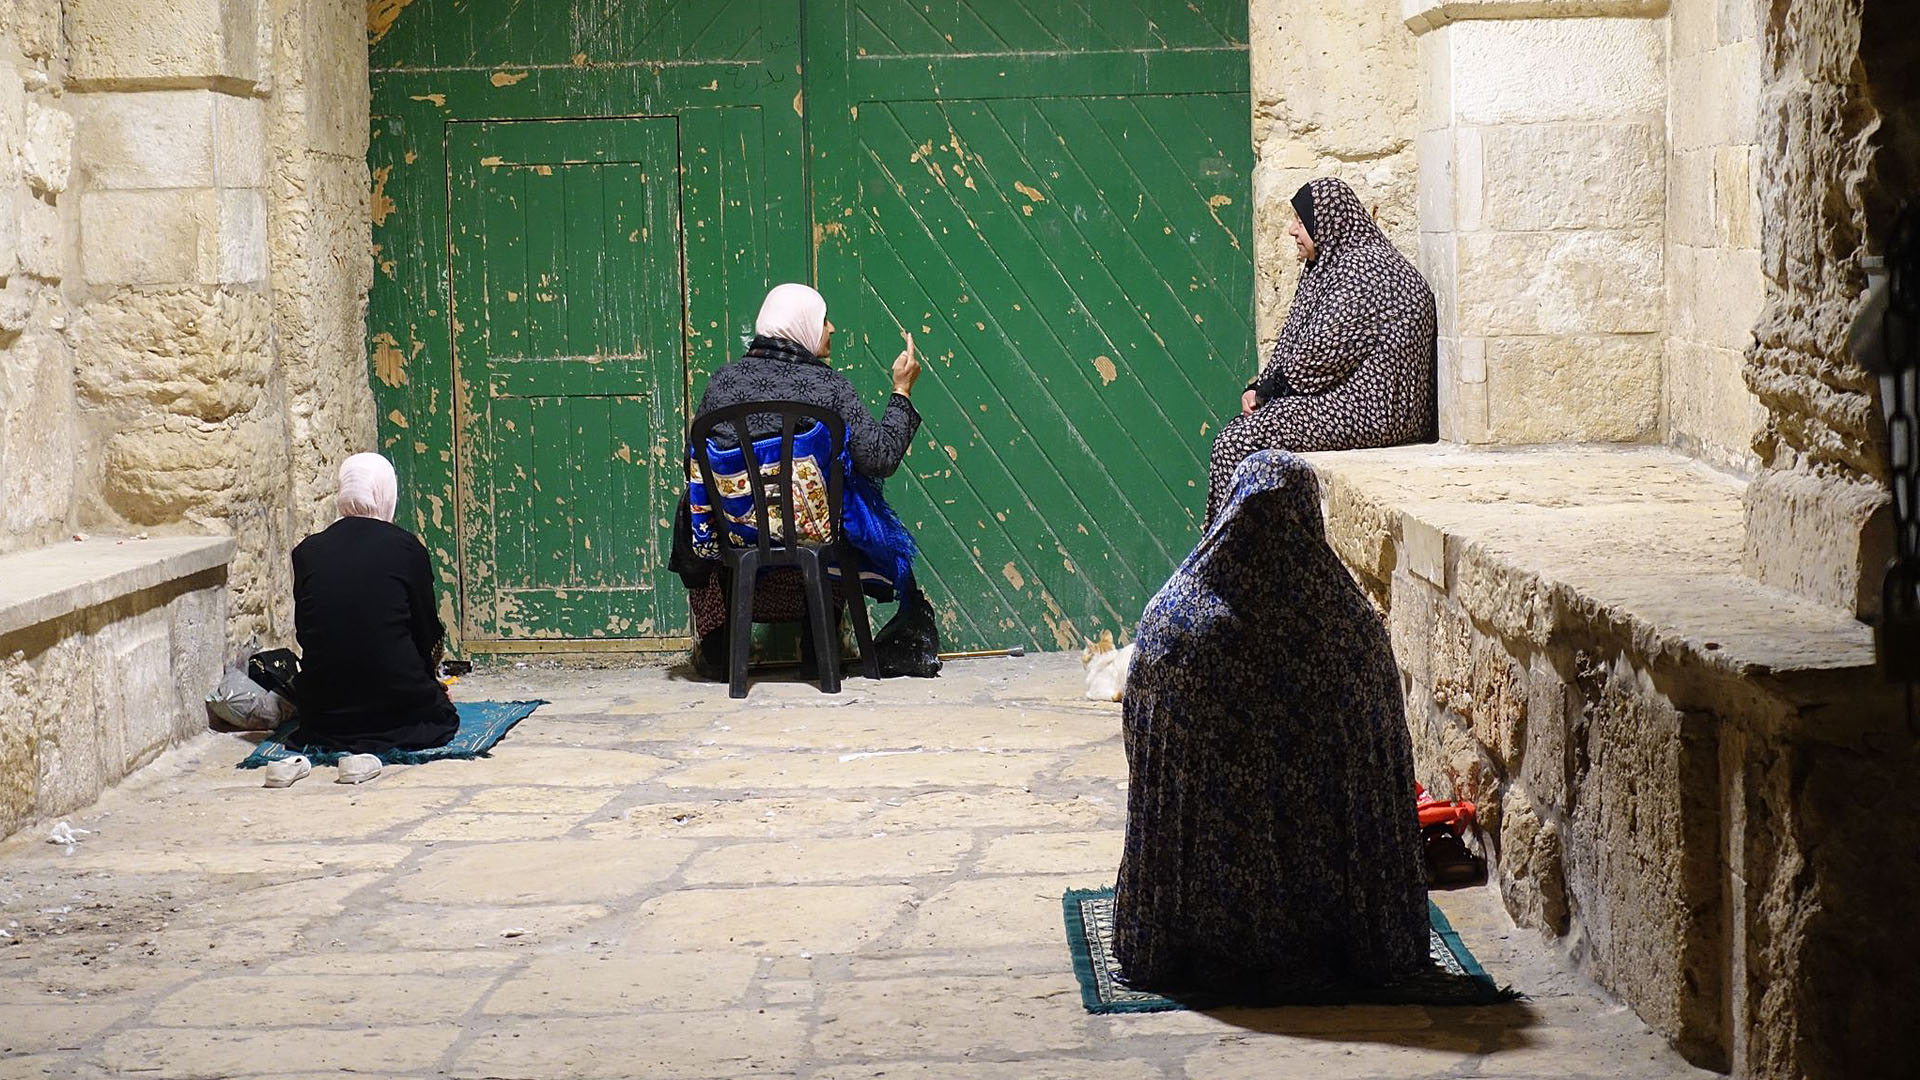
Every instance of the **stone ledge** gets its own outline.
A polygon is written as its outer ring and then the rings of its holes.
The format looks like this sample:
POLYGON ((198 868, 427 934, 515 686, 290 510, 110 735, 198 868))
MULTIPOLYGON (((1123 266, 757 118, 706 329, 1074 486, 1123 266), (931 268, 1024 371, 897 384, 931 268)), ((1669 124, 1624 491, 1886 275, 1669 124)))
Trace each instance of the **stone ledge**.
POLYGON ((0 637, 227 564, 235 552, 235 541, 225 537, 171 537, 140 540, 93 536, 82 542, 72 542, 0 556, 0 637))
POLYGON ((1657 18, 1667 14, 1669 7, 1668 0, 1437 0, 1402 0, 1400 7, 1403 23, 1416 34, 1423 34, 1454 22, 1473 20, 1516 20, 1554 18, 1625 17, 1630 18, 1657 18))
POLYGON ((1321 476, 1327 502, 1329 538, 1346 563, 1383 586, 1395 571, 1396 550, 1409 553, 1407 570, 1456 595, 1470 614, 1500 634, 1544 646, 1584 632, 1626 639, 1643 655, 1738 679, 1760 679, 1796 699, 1823 695, 1840 675, 1868 675, 1874 663, 1871 628, 1844 612, 1762 584, 1742 572, 1744 483, 1663 448, 1573 445, 1500 449, 1468 448, 1442 444, 1305 455, 1321 476))

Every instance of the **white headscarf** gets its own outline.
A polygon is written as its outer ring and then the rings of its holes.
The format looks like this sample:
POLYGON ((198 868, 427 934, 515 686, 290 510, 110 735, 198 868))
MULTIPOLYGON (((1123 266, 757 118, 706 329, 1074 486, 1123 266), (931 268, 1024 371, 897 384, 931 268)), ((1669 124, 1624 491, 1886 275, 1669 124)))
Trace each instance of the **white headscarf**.
POLYGON ((397 480, 394 468, 388 459, 378 453, 359 453, 351 456, 340 466, 337 508, 342 516, 370 517, 389 522, 393 520, 397 502, 397 480))
POLYGON ((826 301, 816 290, 803 284, 788 283, 775 286, 767 295, 756 320, 755 331, 757 335, 783 338, 796 342, 818 357, 825 337, 826 301))

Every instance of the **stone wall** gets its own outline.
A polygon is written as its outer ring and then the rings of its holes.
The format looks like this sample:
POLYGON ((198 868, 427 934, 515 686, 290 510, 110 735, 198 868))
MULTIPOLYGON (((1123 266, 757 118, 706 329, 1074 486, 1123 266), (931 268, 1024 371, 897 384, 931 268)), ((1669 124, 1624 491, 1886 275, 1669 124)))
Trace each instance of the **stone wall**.
POLYGON ((1253 110, 1256 322, 1263 361, 1284 320, 1298 274, 1294 245, 1285 233, 1294 217, 1288 200, 1297 188, 1315 176, 1330 175, 1347 180, 1395 244, 1411 257, 1416 250, 1414 116, 1409 107, 1417 92, 1414 40, 1390 5, 1368 0, 1339 0, 1324 4, 1301 4, 1278 0, 1251 0, 1249 7, 1253 110))
POLYGON ((1667 82, 1663 5, 1624 0, 1567 6, 1548 3, 1430 3, 1406 0, 1402 10, 1419 39, 1419 201, 1421 266, 1435 286, 1440 326, 1438 386, 1441 438, 1464 443, 1635 442, 1658 436, 1664 330, 1664 188, 1667 82))
POLYGON ((1766 304, 1746 360, 1745 379, 1766 410, 1766 422, 1753 444, 1762 466, 1748 494, 1746 560, 1750 572, 1765 581, 1869 617, 1878 609, 1878 580, 1892 546, 1882 429, 1871 379, 1845 355, 1845 334, 1865 287, 1861 259, 1874 250, 1902 181, 1911 186, 1920 146, 1913 68, 1920 63, 1920 47, 1907 27, 1911 7, 1896 0, 1837 0, 1792 4, 1774 0, 1761 26, 1763 87, 1757 179, 1761 215, 1770 225, 1761 238, 1766 304), (1883 25, 1863 49, 1863 26, 1870 15, 1883 25))
POLYGON ((1742 483, 1654 448, 1549 447, 1488 451, 1443 446, 1311 455, 1325 485, 1330 542, 1383 610, 1402 673, 1418 778, 1437 794, 1474 800, 1481 810, 1476 841, 1490 858, 1496 886, 1517 922, 1557 939, 1570 956, 1696 1063, 1750 1078, 1817 1080, 1904 1075, 1910 1070, 1910 1003, 1920 991, 1920 926, 1885 914, 1891 900, 1920 892, 1920 862, 1887 855, 1920 845, 1920 812, 1900 799, 1920 760, 1895 688, 1875 678, 1870 630, 1834 608, 1786 597, 1741 573, 1742 483))
POLYGON ((300 0, 215 0, 191 5, 145 0, 17 0, 0 31, 0 395, 0 551, 38 546, 77 532, 217 533, 236 537, 229 643, 284 642, 291 636, 288 547, 327 519, 325 496, 340 457, 375 441, 362 351, 364 299, 371 272, 365 157, 367 96, 364 6, 300 0))
POLYGON ((1760 252, 1761 216, 1755 183, 1760 89, 1762 0, 1673 0, 1668 21, 1670 87, 1666 246, 1667 330, 1663 387, 1666 443, 1717 466, 1751 474, 1757 463, 1751 444, 1766 415, 1743 379, 1744 356, 1758 321, 1764 294, 1760 252))
POLYGON ((0 553, 51 543, 70 534, 78 520, 73 462, 80 446, 73 378, 74 354, 65 328, 73 315, 65 289, 75 215, 70 189, 74 122, 57 90, 65 70, 59 0, 19 0, 0 8, 0 553))

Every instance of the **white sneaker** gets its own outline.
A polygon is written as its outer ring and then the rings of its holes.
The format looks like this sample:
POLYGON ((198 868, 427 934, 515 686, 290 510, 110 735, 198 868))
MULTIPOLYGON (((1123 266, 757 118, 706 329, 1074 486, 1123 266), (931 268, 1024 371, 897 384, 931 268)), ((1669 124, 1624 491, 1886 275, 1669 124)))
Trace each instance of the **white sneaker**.
POLYGON ((312 771, 312 766, 307 756, 295 755, 275 761, 266 766, 263 786, 269 788, 286 788, 309 775, 312 771))
POLYGON ((341 758, 338 763, 339 772, 335 782, 341 784, 360 784, 376 778, 382 771, 383 765, 379 757, 371 754, 353 754, 341 758))

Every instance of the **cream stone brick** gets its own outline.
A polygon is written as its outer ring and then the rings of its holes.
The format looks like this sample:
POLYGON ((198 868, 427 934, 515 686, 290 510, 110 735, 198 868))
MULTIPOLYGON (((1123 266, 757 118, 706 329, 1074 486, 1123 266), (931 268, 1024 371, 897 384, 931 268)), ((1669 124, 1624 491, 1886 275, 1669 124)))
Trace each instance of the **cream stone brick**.
POLYGON ((278 1025, 293 1017, 315 1025, 347 1025, 380 1028, 402 1015, 414 1023, 458 1020, 477 1004, 487 987, 477 980, 456 981, 430 975, 384 974, 280 974, 254 975, 201 980, 161 1001, 147 1016, 149 1025, 195 1027, 216 1016, 237 1028, 278 1025))
POLYGON ((544 842, 499 843, 475 848, 436 852, 423 858, 415 870, 399 879, 393 887, 394 895, 403 900, 426 903, 504 904, 602 900, 624 895, 667 878, 697 848, 692 842, 672 840, 633 840, 614 842, 565 840, 544 842))
POLYGON ((1527 725, 1519 779, 1533 801, 1550 813, 1566 811, 1570 805, 1567 749, 1570 723, 1577 715, 1578 701, 1573 688, 1562 678, 1552 662, 1544 653, 1537 653, 1531 658, 1528 675, 1527 725))
POLYGON ((734 1077, 788 1076, 805 1058, 808 1028, 797 1011, 760 1010, 688 1012, 499 1021, 474 1032, 448 1074, 456 1080, 489 1080, 500 1077, 562 1076, 582 1080, 630 1080, 634 1077, 674 1077, 689 1080, 727 1080, 734 1077), (619 1053, 607 1053, 609 1046, 621 1048, 619 1053))
POLYGON ((135 1009, 130 1003, 102 1004, 69 1002, 43 995, 41 1000, 29 1005, 0 1005, 0 1063, 17 1055, 41 1052, 53 1052, 91 1041, 107 1028, 127 1018, 135 1009))
POLYGON ((909 949, 962 949, 989 942, 999 944, 1050 944, 1055 938, 1065 889, 1090 885, 1089 874, 1082 873, 1071 876, 1041 876, 964 880, 939 891, 921 904, 904 931, 903 946, 909 949))
POLYGON ((21 269, 29 275, 51 283, 59 283, 66 275, 69 259, 69 244, 65 219, 59 207, 39 198, 19 199, 21 212, 18 260, 21 269))
POLYGON ((268 181, 268 159, 271 152, 266 139, 267 103, 262 99, 216 95, 212 120, 213 142, 212 176, 214 184, 221 187, 246 188, 264 187, 268 181))
POLYGON ((1658 433, 1663 347, 1655 335, 1553 338, 1517 337, 1488 340, 1488 421, 1494 440, 1513 444, 1564 441, 1639 442, 1658 433))
POLYGON ((1416 197, 1419 227, 1424 234, 1450 232, 1456 227, 1457 197, 1454 163, 1454 136, 1450 129, 1422 132, 1415 141, 1418 170, 1416 197))
POLYGON ((1455 121, 1453 101, 1453 37, 1446 33, 1425 33, 1418 36, 1416 47, 1420 81, 1418 99, 1418 129, 1424 132, 1449 129, 1455 121))
POLYGON ((1413 686, 1423 690, 1431 681, 1430 655, 1433 619, 1442 594, 1440 589, 1402 569, 1396 569, 1391 577, 1388 625, 1392 647, 1396 659, 1413 686))
POLYGON ((255 284, 265 281, 268 271, 267 228, 267 196, 264 190, 256 189, 220 190, 217 195, 219 209, 218 234, 219 256, 218 281, 223 284, 255 284))
POLYGON ((590 956, 562 955, 537 957, 525 970, 507 979, 485 1002, 483 1013, 532 1015, 629 1013, 637 1011, 717 1010, 741 1005, 754 979, 760 962, 757 957, 735 954, 674 953, 656 954, 640 953, 622 949, 590 956))
POLYGON ((44 62, 54 59, 64 47, 61 24, 63 3, 59 0, 15 0, 6 7, 11 17, 8 21, 17 38, 17 45, 24 56, 36 61, 44 62))
POLYGON ((95 639, 98 660, 93 671, 99 712, 95 720, 102 748, 102 763, 118 777, 149 761, 176 738, 173 725, 180 712, 172 671, 171 623, 167 609, 161 605, 103 627, 95 639))
POLYGON ((196 1028, 142 1028, 120 1031, 108 1037, 87 1060, 116 1076, 152 1072, 181 1080, 215 1080, 287 1072, 289 1047, 299 1047, 298 1066, 323 1073, 364 1069, 369 1062, 399 1074, 431 1069, 462 1032, 458 1025, 399 1025, 384 1022, 377 1030, 283 1029, 270 1031, 196 1028))
POLYGON ((1716 148, 1713 157, 1713 187, 1717 234, 1727 246, 1757 251, 1760 246, 1758 195, 1752 180, 1752 162, 1756 148, 1742 144, 1716 148))
POLYGON ((1762 0, 1717 0, 1717 34, 1719 42, 1728 43, 1752 40, 1758 37, 1760 17, 1766 5, 1762 0))
POLYGON ((69 96, 76 122, 76 152, 79 164, 94 192, 160 188, 197 188, 214 186, 215 107, 222 95, 201 89, 139 92, 112 92, 69 96))
POLYGON ((988 977, 932 977, 840 983, 831 987, 818 1007, 837 1021, 817 1029, 813 1047, 822 1057, 910 1057, 939 1053, 943 1047, 966 1046, 985 1057, 1078 1046, 1083 1036, 1070 1025, 1056 1023, 1051 1003, 1076 992, 1071 972, 1061 971, 1048 974, 988 977), (897 1001, 934 999, 949 1001, 954 1008, 922 1012, 909 1023, 896 1022, 897 1001))
MULTIPOLYGON (((1486 442, 1491 438, 1488 388, 1484 379, 1473 383, 1464 382, 1456 376, 1440 379, 1437 390, 1440 434, 1442 439, 1451 442, 1474 443, 1486 442)), ((1465 343, 1442 338, 1440 345, 1442 356, 1446 357, 1458 352, 1465 343)), ((1481 339, 1467 339, 1483 344, 1481 339)))
POLYGON ((682 877, 691 884, 794 884, 875 879, 895 881, 928 875, 952 874, 973 846, 972 836, 964 832, 948 831, 916 834, 735 844, 704 853, 689 863, 682 877))
POLYGON ((369 942, 397 949, 466 951, 548 945, 569 940, 582 928, 608 918, 609 909, 592 903, 449 908, 445 905, 387 908, 378 924, 368 928, 369 942), (510 929, 522 932, 512 939, 504 938, 503 933, 510 929))
POLYGON ((250 84, 262 78, 264 57, 260 55, 262 0, 176 0, 157 7, 142 0, 74 0, 67 5, 67 34, 70 50, 70 78, 81 83, 128 84, 231 80, 250 84))
POLYGON ((76 127, 72 116, 63 109, 47 107, 35 100, 28 103, 26 137, 21 149, 21 161, 27 180, 39 192, 56 194, 66 190, 71 170, 76 127))
POLYGON ((1745 539, 1742 562, 1747 572, 1761 581, 1869 619, 1879 610, 1879 577, 1892 551, 1889 493, 1884 485, 1866 480, 1851 480, 1802 468, 1762 472, 1748 486, 1744 497, 1745 539))
POLYGON ((1570 232, 1490 233, 1465 234, 1460 239, 1457 283, 1460 325, 1464 331, 1479 335, 1617 333, 1651 332, 1663 329, 1663 252, 1658 231, 1628 232, 1587 230, 1570 232))
POLYGON ((1114 873, 1119 865, 1124 832, 1118 828, 1096 832, 1074 833, 1024 833, 1000 837, 989 843, 975 868, 976 872, 986 874, 1081 873, 1100 878, 1114 873))
POLYGON ((218 203, 212 190, 101 191, 83 195, 80 206, 81 268, 87 282, 99 285, 145 285, 190 284, 203 281, 203 269, 218 232, 218 203))
POLYGON ((269 329, 264 301, 256 295, 183 290, 121 294, 86 307, 71 333, 86 359, 77 374, 78 392, 92 404, 111 406, 120 411, 161 412, 207 422, 224 421, 254 409, 259 403, 273 364, 268 339, 269 329))
POLYGON ((1676 148, 1697 149, 1732 143, 1754 143, 1758 137, 1757 113, 1761 57, 1758 41, 1748 41, 1719 47, 1673 67, 1675 108, 1671 112, 1671 139, 1676 148))
MULTIPOLYGON (((0 179, 0 212, 0 273, 10 276, 18 264, 22 245, 21 204, 27 200, 16 185, 4 182, 4 176, 0 179)), ((11 332, 17 333, 25 324, 13 328, 11 332)))
POLYGON ((1458 283, 1457 234, 1450 231, 1420 233, 1417 260, 1418 268, 1434 293, 1436 304, 1436 324, 1440 338, 1454 337, 1465 331, 1458 324, 1458 283))
POLYGON ((1742 380, 1745 358, 1740 350, 1669 338, 1666 346, 1663 384, 1668 442, 1686 452, 1721 467, 1751 474, 1755 465, 1752 442, 1766 420, 1766 412, 1742 380))
POLYGON ((712 890, 681 889, 642 903, 623 943, 640 951, 670 952, 696 947, 721 953, 743 951, 755 955, 792 957, 804 952, 819 956, 853 953, 883 934, 910 909, 916 891, 906 886, 863 885, 859 886, 786 886, 712 890))
POLYGON ((1670 252, 1673 246, 1710 247, 1722 241, 1722 216, 1718 211, 1719 186, 1716 174, 1716 150, 1675 150, 1670 153, 1666 201, 1665 230, 1670 252))
POLYGON ((1741 350, 1751 343, 1766 296, 1759 251, 1728 247, 1705 248, 1674 248, 1669 250, 1676 260, 1669 286, 1672 290, 1670 305, 1673 333, 1696 343, 1741 350))
POLYGON ((1484 149, 1481 225, 1489 229, 1522 230, 1599 227, 1617 229, 1659 225, 1662 206, 1662 145, 1657 129, 1642 123, 1607 124, 1532 124, 1491 127, 1480 132, 1479 140, 1484 149))
POLYGON ((1658 21, 1626 18, 1559 18, 1491 21, 1477 20, 1452 23, 1428 35, 1450 37, 1452 121, 1459 124, 1492 124, 1557 120, 1621 119, 1659 114, 1665 106, 1665 50, 1663 29, 1658 21))

